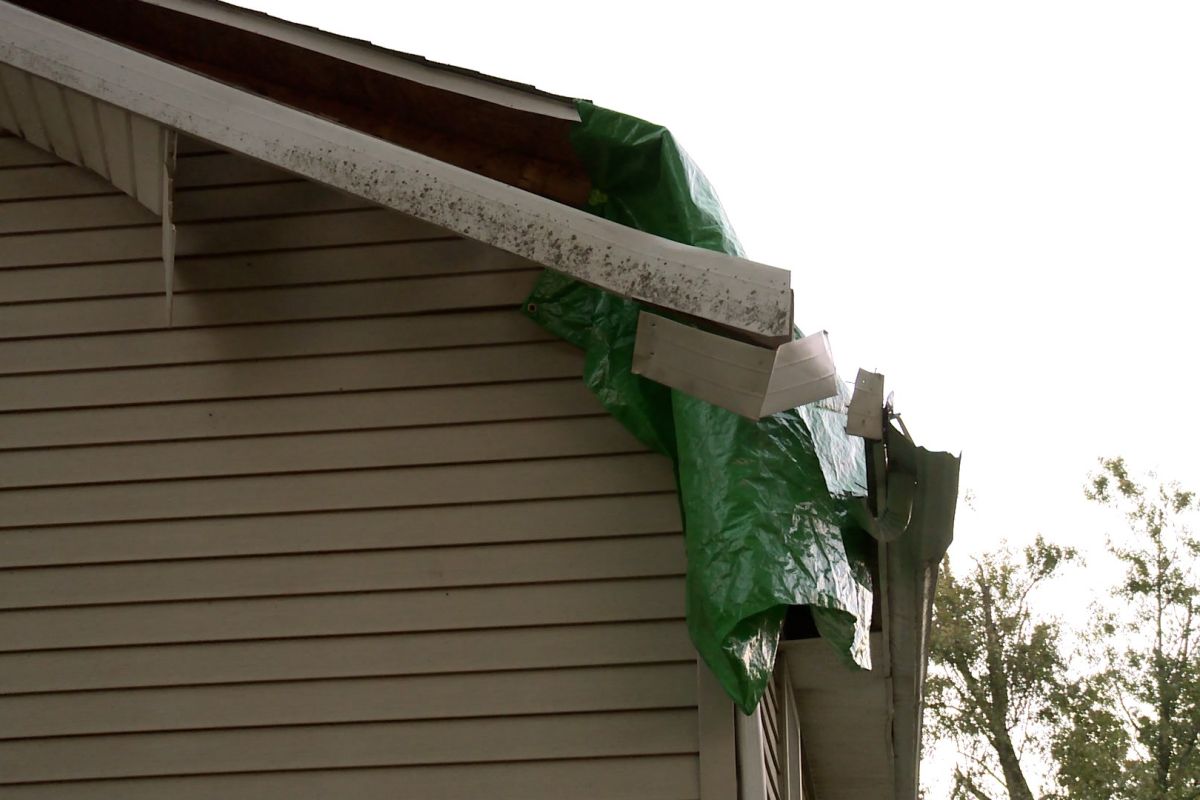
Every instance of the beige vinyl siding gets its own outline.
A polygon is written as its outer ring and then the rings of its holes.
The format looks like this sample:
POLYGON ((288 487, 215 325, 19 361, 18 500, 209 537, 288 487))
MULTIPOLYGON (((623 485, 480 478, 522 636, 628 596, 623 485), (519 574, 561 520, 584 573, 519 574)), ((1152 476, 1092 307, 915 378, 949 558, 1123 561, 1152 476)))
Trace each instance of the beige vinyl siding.
POLYGON ((582 355, 522 317, 518 308, 540 271, 528 262, 194 141, 181 141, 175 206, 178 234, 173 327, 166 328, 159 220, 108 183, 10 136, 0 136, 0 785, 11 798, 364 798, 683 800, 699 797, 696 662, 684 625, 684 554, 672 469, 610 419, 581 383, 582 355))

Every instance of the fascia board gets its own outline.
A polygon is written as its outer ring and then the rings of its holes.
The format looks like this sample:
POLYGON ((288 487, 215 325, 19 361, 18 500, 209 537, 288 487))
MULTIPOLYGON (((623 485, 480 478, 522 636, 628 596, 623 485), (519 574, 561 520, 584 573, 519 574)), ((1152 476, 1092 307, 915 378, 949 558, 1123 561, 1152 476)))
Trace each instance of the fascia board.
POLYGON ((407 214, 528 259, 614 293, 753 334, 770 337, 787 336, 792 321, 789 271, 670 241, 614 223, 462 169, 153 58, 0 0, 0 61, 9 64, 209 142, 407 214))

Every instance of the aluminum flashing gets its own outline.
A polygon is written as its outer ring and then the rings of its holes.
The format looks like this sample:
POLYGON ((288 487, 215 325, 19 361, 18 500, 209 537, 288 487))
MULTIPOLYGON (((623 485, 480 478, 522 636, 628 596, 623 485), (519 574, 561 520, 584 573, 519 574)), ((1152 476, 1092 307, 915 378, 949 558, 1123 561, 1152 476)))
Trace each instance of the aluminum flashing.
POLYGON ((228 4, 209 0, 142 0, 147 3, 234 27, 293 44, 368 68, 507 107, 575 122, 580 119, 572 99, 547 93, 533 87, 430 61, 419 56, 390 50, 366 41, 357 40, 228 4))
POLYGON ((632 371, 752 420, 838 395, 837 377, 827 336, 824 332, 793 341, 774 349, 760 347, 720 336, 655 315, 643 312, 639 316, 632 371))
POLYGON ((673 242, 610 222, 172 65, 31 12, 4 1, 0 5, 0 61, 175 129, 435 224, 625 296, 758 335, 777 336, 788 334, 791 313, 790 274, 785 270, 673 242))

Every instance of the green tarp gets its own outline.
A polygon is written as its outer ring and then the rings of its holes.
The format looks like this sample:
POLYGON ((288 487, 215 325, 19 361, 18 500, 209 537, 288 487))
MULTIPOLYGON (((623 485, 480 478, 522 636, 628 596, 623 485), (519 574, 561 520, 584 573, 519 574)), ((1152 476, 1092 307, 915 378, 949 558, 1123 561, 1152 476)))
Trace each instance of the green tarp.
MULTIPOLYGON (((861 442, 845 435, 844 397, 752 421, 631 373, 639 304, 547 270, 528 299, 525 312, 550 331, 586 351, 584 379, 606 408, 643 442, 672 459, 678 483, 687 554, 687 615, 689 631, 697 650, 738 706, 748 714, 755 708, 771 676, 785 613, 791 605, 809 605, 819 633, 850 662, 869 668, 868 629, 872 602, 870 576, 861 552, 865 536, 853 520, 866 486, 861 442)), ((580 101, 581 120, 571 139, 588 170, 593 185, 589 210, 606 219, 683 243, 739 255, 741 249, 712 188, 665 128, 580 101)))

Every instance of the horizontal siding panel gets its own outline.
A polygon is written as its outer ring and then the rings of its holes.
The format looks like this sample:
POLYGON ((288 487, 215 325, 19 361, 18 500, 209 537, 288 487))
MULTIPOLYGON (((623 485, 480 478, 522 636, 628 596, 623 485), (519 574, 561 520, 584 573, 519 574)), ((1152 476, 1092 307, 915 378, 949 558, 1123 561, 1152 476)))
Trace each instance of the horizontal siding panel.
POLYGON ((355 721, 423 719, 683 707, 695 706, 695 662, 469 674, 323 680, 300 684, 291 682, 45 694, 0 697, 0 718, 6 719, 5 735, 14 738, 124 732, 272 725, 316 724, 355 721))
POLYGON ((8 530, 0 534, 0 567, 35 566, 241 555, 252 555, 471 544, 513 541, 554 541, 610 535, 659 533, 681 530, 680 511, 673 491, 653 494, 608 496, 482 504, 244 517, 228 517, 8 530))
POLYGON ((586 415, 598 412, 602 407, 576 375, 544 381, 342 393, 25 412, 0 414, 0 448, 23 448, 117 442, 127 442, 363 429, 404 425, 411 426, 586 415))
POLYGON ((95 173, 73 167, 64 161, 53 165, 17 167, 4 170, 0 180, 0 201, 19 200, 38 198, 117 194, 113 184, 95 173))
POLYGON ((590 417, 434 426, 312 434, 81 447, 68 450, 38 449, 7 453, 0 463, 0 490, 13 488, 189 478, 277 474, 331 470, 394 467, 631 452, 642 449, 634 436, 612 417, 604 413, 590 417))
POLYGON ((533 798, 570 798, 574 800, 696 800, 699 796, 697 760, 693 755, 490 764, 261 773, 202 777, 185 777, 40 784, 6 787, 5 796, 20 800, 159 800, 235 800, 328 800, 332 798, 352 798, 356 800, 394 800, 398 797, 446 800, 529 800, 533 798))
MULTIPOLYGON (((179 225, 176 250, 178 256, 255 251, 450 236, 443 229, 386 209, 361 210, 179 225)), ((3 238, 4 247, 0 249, 0 269, 77 263, 161 258, 161 228, 155 223, 136 227, 10 235, 3 238)))
POLYGON ((164 328, 159 220, 80 171, 0 152, 1 194, 23 188, 0 217, 0 559, 0 782, 5 796, 71 798, 388 797, 694 800, 698 794, 695 658, 684 623, 684 548, 671 464, 646 449, 606 414, 578 379, 583 355, 516 314, 540 267, 186 138, 178 169, 175 328, 164 328))
POLYGON ((8 411, 252 397, 484 383, 579 376, 582 371, 582 355, 568 344, 557 341, 508 345, 248 361, 160 367, 0 377, 0 410, 8 411))
POLYGON ((47 198, 6 202, 0 215, 0 235, 39 233, 77 229, 92 229, 110 226, 132 226, 157 224, 159 217, 123 193, 77 197, 47 198))
POLYGON ((682 620, 661 621, 358 636, 332 636, 300 639, 66 650, 0 654, 0 685, 6 693, 59 691, 383 675, 436 674, 680 661, 695 657, 682 620))
POLYGON ((380 469, 326 473, 183 480, 145 483, 6 490, 1 498, 6 509, 2 527, 17 527, 125 520, 183 518, 207 516, 446 504, 665 490, 675 486, 669 461, 657 454, 634 455, 380 469))
POLYGON ((476 629, 683 618, 684 585, 682 576, 660 578, 369 593, 166 603, 0 612, 0 651, 255 639, 267 637, 292 637, 476 629))
MULTIPOLYGON (((176 292, 180 294, 196 291, 294 285, 329 282, 485 272, 539 267, 524 259, 462 239, 441 239, 433 241, 405 241, 355 245, 337 245, 309 250, 293 250, 179 258, 176 263, 176 292)), ((19 302, 161 293, 163 289, 162 261, 157 257, 142 261, 0 270, 0 301, 19 302)))
POLYGON ((7 341, 0 342, 0 374, 88 370, 206 362, 401 350, 554 340, 554 336, 540 326, 509 309, 487 311, 260 324, 251 326, 181 329, 135 333, 7 341))
POLYGON ((608 712, 538 716, 299 727, 55 739, 0 744, 0 775, 6 784, 39 781, 255 771, 473 763, 696 753, 696 712, 690 709, 632 712, 608 712))
MULTIPOLYGON (((0 134, 0 169, 59 164, 63 163, 57 156, 34 146, 15 136, 0 134)), ((0 184, 4 180, 0 178, 0 184)))
POLYGON ((234 597, 278 596, 357 591, 399 590, 671 575, 684 572, 683 536, 670 534, 573 541, 423 548, 359 553, 329 553, 13 570, 2 577, 5 591, 0 596, 0 608, 8 609, 234 597))
POLYGON ((251 183, 273 182, 296 177, 290 173, 242 155, 228 152, 217 152, 206 155, 195 154, 178 160, 175 179, 176 190, 205 186, 220 186, 251 183))
MULTIPOLYGON (((174 220, 183 223, 274 215, 319 212, 373 207, 369 203, 329 188, 302 181, 193 189, 175 193, 174 220)), ((32 233, 155 224, 160 218, 131 198, 119 195, 24 200, 7 202, 0 217, 0 234, 32 233)))
POLYGON ((370 208, 376 207, 367 201, 328 187, 301 180, 276 183, 227 187, 185 189, 175 194, 175 219, 180 223, 186 223, 260 216, 264 214, 304 214, 328 211, 370 208))
POLYGON ((177 152, 179 159, 224 152, 221 148, 186 134, 180 133, 177 138, 177 152))
MULTIPOLYGON (((5 169, 0 185, 0 200, 18 200, 49 197, 66 197, 116 194, 113 184, 101 176, 78 168, 49 156, 52 161, 33 161, 33 165, 5 169)), ((253 183, 276 182, 294 177, 276 168, 231 153, 221 153, 179 159, 175 182, 176 190, 198 187, 220 186, 253 183)), ((110 165, 119 173, 131 171, 126 159, 126 163, 110 165)), ((112 107, 101 104, 102 113, 116 111, 112 107)))
MULTIPOLYGON (((339 284, 183 294, 174 298, 173 325, 179 328, 341 317, 355 317, 520 305, 531 290, 541 271, 525 270, 514 272, 409 278, 339 284)), ((0 319, 0 338, 27 337, 159 329, 166 328, 162 295, 24 304, 7 307, 0 319)))

